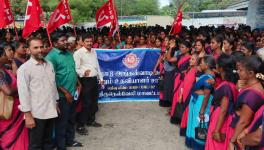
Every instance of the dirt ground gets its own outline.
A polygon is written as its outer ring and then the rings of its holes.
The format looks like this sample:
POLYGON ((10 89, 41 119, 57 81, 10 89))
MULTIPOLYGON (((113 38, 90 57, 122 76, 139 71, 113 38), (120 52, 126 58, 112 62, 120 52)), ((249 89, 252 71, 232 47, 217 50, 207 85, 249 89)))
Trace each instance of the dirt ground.
POLYGON ((184 138, 179 136, 179 127, 169 124, 169 117, 165 115, 167 110, 158 106, 158 102, 123 102, 121 103, 112 103, 100 104, 100 110, 97 115, 97 122, 101 123, 104 126, 101 128, 88 128, 89 132, 89 135, 85 136, 76 135, 77 140, 84 144, 84 148, 73 148, 79 150, 187 150, 184 144, 184 138))

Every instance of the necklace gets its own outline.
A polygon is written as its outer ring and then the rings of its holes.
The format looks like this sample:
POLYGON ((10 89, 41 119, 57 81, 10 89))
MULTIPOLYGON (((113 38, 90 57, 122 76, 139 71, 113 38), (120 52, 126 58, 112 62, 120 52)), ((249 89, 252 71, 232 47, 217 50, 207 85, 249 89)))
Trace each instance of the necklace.
POLYGON ((257 81, 249 85, 247 85, 246 84, 245 89, 248 88, 252 87, 260 82, 258 81, 257 81))

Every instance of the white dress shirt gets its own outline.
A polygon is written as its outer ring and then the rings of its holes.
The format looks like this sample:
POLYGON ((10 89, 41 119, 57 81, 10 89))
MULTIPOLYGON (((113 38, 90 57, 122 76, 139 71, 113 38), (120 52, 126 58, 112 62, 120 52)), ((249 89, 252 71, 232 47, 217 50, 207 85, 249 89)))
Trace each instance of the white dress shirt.
POLYGON ((55 75, 52 64, 50 62, 46 62, 42 64, 38 63, 35 59, 31 58, 18 69, 17 74, 17 83, 20 103, 19 108, 22 112, 31 112, 34 118, 41 119, 47 119, 54 118, 58 116, 56 106, 56 102, 59 98, 55 80, 55 75))
POLYGON ((103 76, 100 70, 100 67, 98 62, 97 55, 94 49, 91 49, 91 51, 89 51, 84 47, 82 47, 74 53, 74 60, 75 60, 77 75, 78 73, 79 77, 97 77, 97 75, 102 82, 103 80, 103 76), (85 76, 85 71, 88 71, 86 70, 90 70, 90 72, 89 76, 85 76))

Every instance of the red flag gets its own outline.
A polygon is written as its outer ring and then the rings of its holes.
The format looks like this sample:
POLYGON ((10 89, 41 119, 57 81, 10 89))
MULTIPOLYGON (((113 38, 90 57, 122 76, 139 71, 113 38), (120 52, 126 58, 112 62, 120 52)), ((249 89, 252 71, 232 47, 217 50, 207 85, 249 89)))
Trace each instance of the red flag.
POLYGON ((24 22, 24 27, 22 35, 23 38, 27 38, 31 33, 36 31, 37 30, 41 27, 42 27, 41 19, 40 18, 43 14, 43 13, 42 9, 38 0, 28 0, 27 6, 25 19, 24 22))
POLYGON ((49 20, 47 28, 48 33, 50 33, 54 31, 54 30, 62 25, 71 21, 72 19, 71 13, 69 5, 68 0, 61 0, 60 2, 52 14, 49 20))
POLYGON ((14 22, 14 18, 10 7, 10 1, 8 0, 0 0, 0 20, 1 18, 0 23, 0 29, 3 28, 4 28, 8 25, 14 22))
POLYGON ((109 1, 107 1, 96 13, 96 20, 97 28, 103 27, 104 26, 110 22, 114 19, 114 15, 113 4, 111 0, 109 1))
POLYGON ((113 11, 111 12, 114 16, 113 20, 111 22, 110 31, 109 32, 109 36, 112 36, 112 38, 119 29, 118 17, 116 11, 112 0, 108 0, 110 1, 110 5, 111 5, 113 11))
POLYGON ((182 26, 182 20, 183 14, 180 8, 179 11, 178 11, 176 16, 174 20, 174 22, 172 26, 172 29, 170 34, 172 35, 176 35, 176 34, 180 33, 182 26))

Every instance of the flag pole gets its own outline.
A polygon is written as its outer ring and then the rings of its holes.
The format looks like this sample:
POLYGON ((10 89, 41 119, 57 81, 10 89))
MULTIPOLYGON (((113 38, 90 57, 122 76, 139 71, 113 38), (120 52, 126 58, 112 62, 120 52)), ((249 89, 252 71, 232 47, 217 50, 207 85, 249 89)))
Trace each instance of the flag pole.
POLYGON ((10 8, 12 12, 12 16, 14 29, 16 35, 16 39, 18 42, 19 39, 17 30, 16 26, 15 19, 12 9, 12 5, 10 1, 8 1, 10 8))
POLYGON ((45 28, 48 38, 50 45, 50 47, 54 47, 53 46, 50 35, 48 31, 48 27, 46 17, 44 19, 44 24, 45 28))
POLYGON ((72 20, 69 22, 71 22, 74 33, 75 37, 77 37, 76 28, 76 24, 73 20, 73 17, 72 20))
POLYGON ((53 47, 52 41, 51 40, 50 35, 48 31, 47 25, 45 25, 46 27, 46 31, 48 36, 49 44, 50 42, 50 47, 53 47))
POLYGON ((121 47, 122 45, 122 43, 120 35, 120 31, 118 29, 118 37, 120 44, 121 47))
POLYGON ((121 47, 122 45, 121 36, 120 35, 120 31, 118 19, 118 15, 116 11, 115 2, 116 1, 112 0, 114 7, 113 5, 114 12, 117 18, 116 21, 117 19, 118 31, 117 29, 118 39, 119 40, 121 47))
POLYGON ((16 35, 16 39, 18 42, 19 39, 17 29, 15 22, 15 19, 13 23, 15 33, 16 35))
POLYGON ((76 25, 73 21, 73 28, 75 37, 77 37, 76 29, 76 25))

